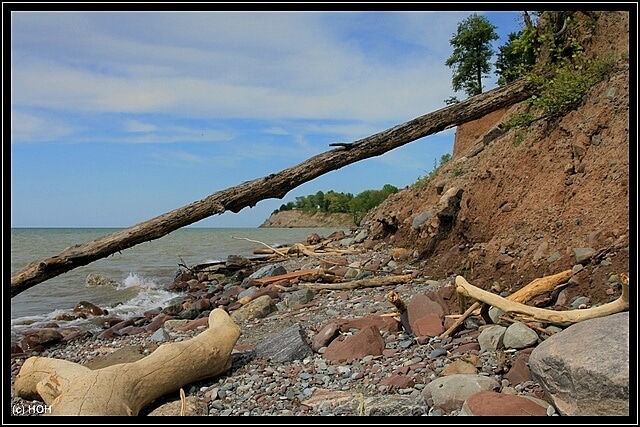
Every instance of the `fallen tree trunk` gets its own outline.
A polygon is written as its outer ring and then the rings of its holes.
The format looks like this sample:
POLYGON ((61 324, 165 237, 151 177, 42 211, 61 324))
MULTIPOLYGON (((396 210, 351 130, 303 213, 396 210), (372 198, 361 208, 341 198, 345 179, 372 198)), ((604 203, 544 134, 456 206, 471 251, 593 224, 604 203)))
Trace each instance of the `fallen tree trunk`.
POLYGON ((518 303, 481 289, 470 284, 461 276, 457 276, 455 282, 458 287, 458 292, 462 293, 472 298, 500 309, 511 316, 517 317, 564 326, 586 320, 609 315, 628 310, 629 309, 628 280, 622 280, 622 292, 620 297, 615 301, 605 304, 587 309, 583 309, 563 311, 558 311, 533 307, 518 303))
POLYGON ((15 380, 15 395, 30 400, 41 398, 51 408, 51 415, 138 415, 139 411, 155 399, 191 383, 219 375, 229 370, 231 366, 231 352, 242 331, 223 309, 214 309, 209 316, 209 328, 190 340, 163 344, 148 356, 132 363, 122 363, 94 370, 66 360, 42 357, 31 357, 25 361, 15 380))
POLYGON ((321 175, 361 160, 381 155, 391 150, 421 138, 482 117, 491 112, 517 103, 529 98, 528 84, 524 78, 478 95, 349 144, 344 144, 335 149, 316 155, 297 165, 268 176, 250 181, 213 194, 205 198, 146 221, 87 243, 75 245, 48 259, 31 263, 11 277, 11 297, 43 281, 136 245, 162 237, 178 229, 213 215, 228 211, 237 212, 246 207, 253 207, 259 201, 270 198, 282 198, 292 189, 321 175))

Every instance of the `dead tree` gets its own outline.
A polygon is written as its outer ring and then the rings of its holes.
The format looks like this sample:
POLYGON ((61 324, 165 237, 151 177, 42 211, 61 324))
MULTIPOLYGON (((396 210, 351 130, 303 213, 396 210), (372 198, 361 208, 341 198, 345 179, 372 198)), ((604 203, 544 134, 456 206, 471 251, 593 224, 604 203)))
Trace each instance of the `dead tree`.
POLYGON ((375 157, 418 139, 480 118, 489 113, 525 100, 530 96, 528 84, 524 78, 478 95, 370 136, 314 156, 293 167, 215 193, 203 199, 127 228, 86 243, 72 246, 55 256, 29 264, 11 278, 11 298, 35 285, 58 275, 142 243, 160 238, 178 229, 213 215, 231 211, 236 213, 246 207, 253 207, 259 201, 270 198, 282 198, 291 190, 326 173, 367 158, 375 157))

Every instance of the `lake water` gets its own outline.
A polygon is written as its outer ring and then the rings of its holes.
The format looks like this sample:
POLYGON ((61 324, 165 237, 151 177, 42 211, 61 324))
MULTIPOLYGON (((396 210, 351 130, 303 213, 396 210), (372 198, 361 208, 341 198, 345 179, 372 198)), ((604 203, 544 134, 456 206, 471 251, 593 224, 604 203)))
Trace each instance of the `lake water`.
MULTIPOLYGON (((180 263, 189 266, 211 260, 225 261, 229 255, 240 255, 249 258, 256 257, 252 250, 259 248, 265 249, 264 245, 246 239, 262 242, 273 247, 306 241, 307 237, 314 232, 325 237, 338 229, 312 228, 191 228, 187 227, 175 231, 159 239, 143 243, 65 273, 38 284, 22 292, 11 299, 11 315, 12 329, 24 327, 29 324, 49 321, 62 312, 69 312, 79 301, 88 301, 108 310, 111 314, 124 316, 135 315, 159 306, 177 295, 164 290, 173 280, 180 263), (89 274, 100 274, 118 282, 117 287, 86 287, 86 279, 89 274), (111 309, 117 303, 123 303, 111 309)), ((12 228, 11 233, 11 275, 17 273, 33 261, 40 261, 59 254, 69 246, 86 243, 119 230, 103 228, 12 228)))

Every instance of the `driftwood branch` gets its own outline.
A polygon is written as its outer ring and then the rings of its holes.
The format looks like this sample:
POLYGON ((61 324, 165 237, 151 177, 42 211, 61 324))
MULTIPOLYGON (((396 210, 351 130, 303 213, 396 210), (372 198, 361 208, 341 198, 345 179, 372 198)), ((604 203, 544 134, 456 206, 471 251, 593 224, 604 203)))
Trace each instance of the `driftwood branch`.
POLYGON ((404 283, 408 283, 411 279, 411 274, 404 275, 382 276, 357 280, 354 280, 346 282, 333 283, 313 284, 307 284, 303 285, 312 290, 350 290, 358 288, 372 287, 392 285, 404 283))
POLYGON ((535 279, 531 282, 517 291, 507 297, 508 300, 520 303, 525 303, 537 296, 554 290, 557 286, 566 282, 572 277, 573 273, 571 269, 569 269, 556 274, 535 279))
POLYGON ((263 245, 275 253, 287 259, 287 255, 280 251, 260 241, 250 239, 246 238, 232 236, 232 238, 237 239, 246 240, 250 242, 262 244, 263 245))
POLYGON ((228 211, 237 212, 246 207, 253 207, 259 201, 270 198, 282 198, 291 190, 324 174, 361 160, 381 155, 391 150, 421 138, 483 117, 489 113, 525 100, 530 96, 526 79, 519 79, 507 85, 483 93, 354 142, 350 145, 350 149, 335 149, 316 155, 297 165, 262 178, 255 179, 213 194, 205 198, 138 224, 84 244, 75 245, 52 257, 31 263, 11 277, 11 297, 48 279, 142 243, 160 238, 178 229, 208 217, 228 211))
POLYGON ((252 279, 251 283, 262 285, 265 285, 278 282, 282 280, 294 279, 297 278, 301 281, 310 282, 325 282, 334 283, 342 280, 342 278, 331 271, 319 268, 302 270, 264 278, 252 279))
POLYGON ((621 296, 615 301, 605 304, 587 309, 559 311, 537 308, 518 303, 481 289, 470 284, 461 276, 457 276, 455 280, 458 292, 463 293, 470 297, 500 309, 513 317, 517 316, 527 318, 532 320, 564 326, 590 319, 609 315, 628 310, 629 306, 628 284, 628 280, 623 280, 621 296))
MULTIPOLYGON (((537 296, 553 290, 559 285, 567 281, 572 275, 572 270, 570 269, 556 274, 535 279, 521 289, 506 297, 506 300, 523 304, 537 296)), ((447 331, 440 335, 441 339, 451 334, 475 311, 483 306, 480 302, 475 302, 465 311, 447 331)), ((466 292, 461 294, 464 298, 466 292)), ((488 307, 486 304, 484 307, 488 307)))
POLYGON ((209 316, 209 328, 190 340, 163 344, 149 355, 135 362, 118 364, 94 370, 66 360, 43 357, 31 357, 25 361, 14 382, 16 396, 28 399, 41 399, 51 407, 51 415, 137 415, 140 410, 157 398, 176 390, 185 385, 222 374, 231 368, 231 352, 242 331, 223 309, 214 309, 209 316))

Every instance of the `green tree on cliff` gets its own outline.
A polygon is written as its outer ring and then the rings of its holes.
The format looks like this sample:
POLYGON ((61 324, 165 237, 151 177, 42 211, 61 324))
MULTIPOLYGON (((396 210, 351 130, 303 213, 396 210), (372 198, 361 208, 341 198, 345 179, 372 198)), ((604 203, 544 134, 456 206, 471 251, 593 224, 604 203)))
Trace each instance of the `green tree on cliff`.
POLYGON ((474 96, 483 92, 482 78, 487 77, 491 69, 490 60, 494 53, 491 42, 499 38, 496 32, 496 27, 489 22, 487 18, 474 13, 458 24, 457 33, 449 40, 454 49, 452 54, 444 64, 453 69, 452 87, 455 91, 464 90, 468 96, 474 96))

